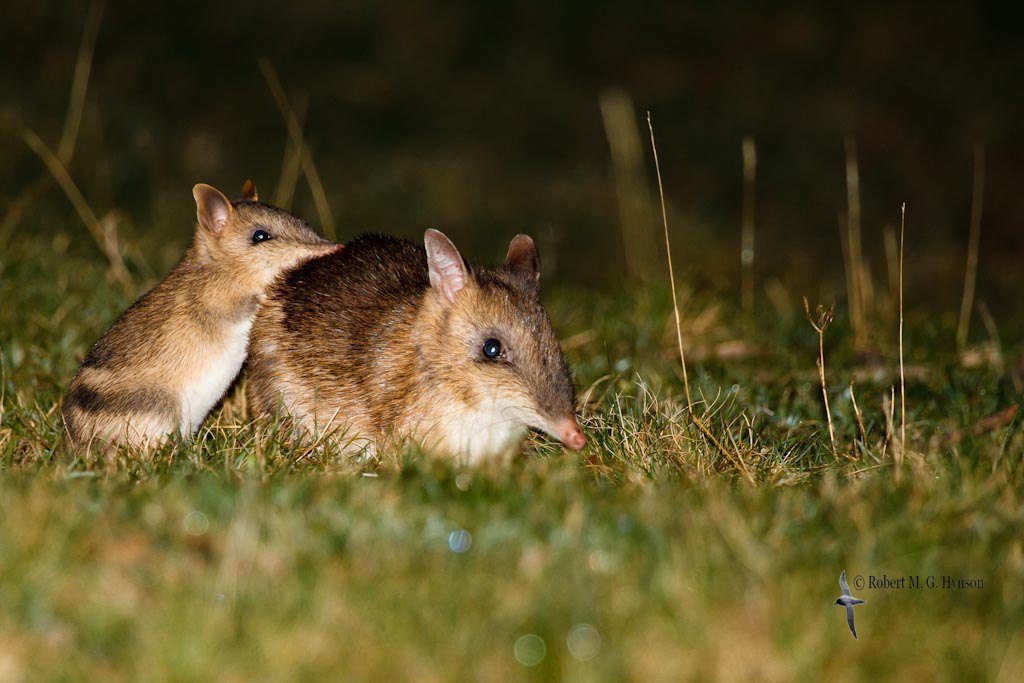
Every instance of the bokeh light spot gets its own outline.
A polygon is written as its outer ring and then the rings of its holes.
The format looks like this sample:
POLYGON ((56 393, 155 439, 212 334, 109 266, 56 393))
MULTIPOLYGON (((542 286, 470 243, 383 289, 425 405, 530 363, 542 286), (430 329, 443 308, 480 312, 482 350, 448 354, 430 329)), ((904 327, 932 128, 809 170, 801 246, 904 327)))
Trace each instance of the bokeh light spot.
POLYGON ((448 538, 448 543, 449 547, 453 552, 461 554, 469 550, 472 544, 472 536, 468 531, 462 529, 450 532, 448 538))
POLYGON ((199 536, 204 534, 209 528, 209 522, 207 516, 200 511, 194 510, 186 515, 184 522, 184 527, 187 533, 194 536, 199 536))
POLYGON ((514 646, 514 655, 517 661, 524 666, 531 667, 535 666, 541 662, 546 655, 546 643, 541 637, 535 634, 526 634, 517 639, 514 646))
POLYGON ((593 626, 583 623, 577 625, 570 630, 566 640, 567 646, 571 655, 578 660, 585 661, 592 659, 599 653, 601 645, 601 636, 593 626))

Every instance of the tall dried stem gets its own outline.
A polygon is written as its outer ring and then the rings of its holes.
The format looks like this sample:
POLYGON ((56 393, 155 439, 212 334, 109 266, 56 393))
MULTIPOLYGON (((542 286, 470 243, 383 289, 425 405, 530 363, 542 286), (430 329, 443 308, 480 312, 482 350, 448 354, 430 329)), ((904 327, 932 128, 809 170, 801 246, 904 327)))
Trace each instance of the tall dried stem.
POLYGON ((899 265, 899 352, 900 374, 901 404, 900 447, 900 460, 905 452, 906 442, 906 403, 903 332, 904 324, 904 280, 903 276, 904 270, 904 243, 905 221, 905 201, 901 206, 899 265))
POLYGON ((319 175, 308 147, 305 143, 301 125, 276 72, 268 60, 261 58, 259 65, 276 104, 285 122, 293 143, 299 152, 303 170, 311 191, 324 234, 330 240, 336 240, 336 233, 333 216, 319 175))
POLYGON ((700 431, 718 450, 727 459, 733 464, 749 483, 754 484, 754 479, 742 459, 738 449, 733 453, 727 450, 721 442, 710 430, 701 417, 695 414, 692 397, 690 390, 681 330, 681 322, 674 277, 674 272, 671 255, 671 247, 667 222, 667 214, 659 162, 650 112, 647 112, 647 119, 658 185, 667 259, 671 288, 677 340, 687 401, 687 411, 692 421, 700 431))
POLYGON ((757 159, 755 140, 749 136, 743 139, 742 148, 744 185, 743 189, 742 212, 741 266, 742 288, 741 298, 743 311, 749 322, 752 318, 754 307, 754 274, 755 252, 755 198, 757 159))
POLYGON ((974 167, 970 229, 963 294, 957 332, 957 346, 961 351, 966 347, 975 295, 984 193, 985 171, 985 152, 983 144, 976 144, 974 150, 974 167))
POLYGON ((611 156, 625 259, 629 275, 638 282, 650 282, 657 259, 656 235, 654 229, 655 214, 644 164, 643 142, 632 97, 621 89, 614 88, 601 92, 599 103, 611 156))
POLYGON ((23 130, 23 137, 27 145, 39 157, 68 198, 97 245, 107 258, 112 278, 128 290, 132 287, 131 278, 117 244, 116 236, 110 223, 105 224, 99 220, 60 160, 32 130, 23 130))
MULTIPOLYGON (((55 156, 65 168, 71 163, 77 143, 88 87, 96 44, 104 8, 104 0, 95 0, 91 6, 87 16, 77 56, 68 99, 68 106, 61 136, 55 156)), ((5 243, 25 212, 49 187, 54 175, 50 173, 41 176, 12 201, 0 224, 0 243, 5 243)))
POLYGON ((857 422, 861 441, 861 448, 864 453, 868 453, 867 436, 862 413, 857 403, 855 393, 854 382, 851 378, 850 385, 850 395, 852 405, 857 422))
POLYGON ((847 240, 847 277, 851 323, 853 329, 855 346, 862 349, 866 343, 868 331, 868 322, 867 304, 873 297, 870 272, 864 260, 862 235, 859 167, 855 141, 851 136, 845 140, 847 200, 846 236, 847 240))
POLYGON ((831 445, 834 457, 838 457, 838 452, 828 395, 825 370, 825 360, 823 342, 825 331, 834 319, 835 303, 827 309, 818 304, 813 315, 810 310, 807 298, 803 297, 803 302, 806 318, 818 334, 819 342, 819 356, 817 362, 831 445))

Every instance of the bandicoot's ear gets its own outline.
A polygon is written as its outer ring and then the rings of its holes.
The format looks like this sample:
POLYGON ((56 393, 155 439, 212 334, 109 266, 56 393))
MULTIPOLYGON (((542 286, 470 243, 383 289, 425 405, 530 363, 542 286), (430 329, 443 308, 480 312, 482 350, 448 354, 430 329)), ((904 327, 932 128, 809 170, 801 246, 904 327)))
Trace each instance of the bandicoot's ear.
POLYGON ((469 275, 462 257, 452 242, 442 233, 433 229, 429 229, 425 232, 424 241, 428 264, 430 282, 432 287, 439 296, 442 303, 447 305, 453 303, 460 291, 464 289, 469 280, 469 275))
POLYGON ((540 258, 534 242, 528 235, 520 234, 514 237, 510 243, 506 259, 503 266, 505 270, 515 274, 526 276, 529 282, 539 287, 540 273, 540 258))
POLYGON ((193 193, 197 208, 197 217, 200 228, 214 235, 219 235, 222 231, 233 213, 233 209, 231 203, 221 192, 209 185, 200 183, 194 186, 193 193))
POLYGON ((246 179, 242 187, 241 199, 245 201, 258 201, 258 193, 256 187, 251 179, 246 179))

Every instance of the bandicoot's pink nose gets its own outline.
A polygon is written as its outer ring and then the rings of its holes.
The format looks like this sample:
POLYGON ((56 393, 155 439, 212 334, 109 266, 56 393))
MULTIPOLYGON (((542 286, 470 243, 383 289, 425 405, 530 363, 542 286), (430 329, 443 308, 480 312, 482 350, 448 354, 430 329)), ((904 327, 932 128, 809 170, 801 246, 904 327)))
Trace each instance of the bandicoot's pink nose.
POLYGON ((587 440, 578 423, 574 416, 560 421, 557 425, 556 437, 567 447, 575 451, 581 450, 586 444, 587 440))

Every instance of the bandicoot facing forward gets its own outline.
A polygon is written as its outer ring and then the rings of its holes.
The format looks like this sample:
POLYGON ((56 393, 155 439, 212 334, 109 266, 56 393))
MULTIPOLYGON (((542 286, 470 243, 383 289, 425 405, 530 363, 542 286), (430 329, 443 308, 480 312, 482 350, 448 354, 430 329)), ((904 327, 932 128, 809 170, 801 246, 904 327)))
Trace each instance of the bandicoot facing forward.
POLYGON ((540 301, 540 260, 533 240, 522 234, 512 240, 504 264, 497 270, 468 266, 450 240, 437 230, 427 230, 423 245, 379 235, 362 236, 350 242, 343 251, 309 262, 289 273, 271 290, 253 328, 247 383, 249 403, 258 415, 289 415, 298 429, 311 433, 330 433, 349 451, 372 451, 384 444, 415 443, 470 463, 511 456, 520 450, 529 427, 545 432, 575 451, 587 444, 575 414, 573 381, 548 317, 540 301))

